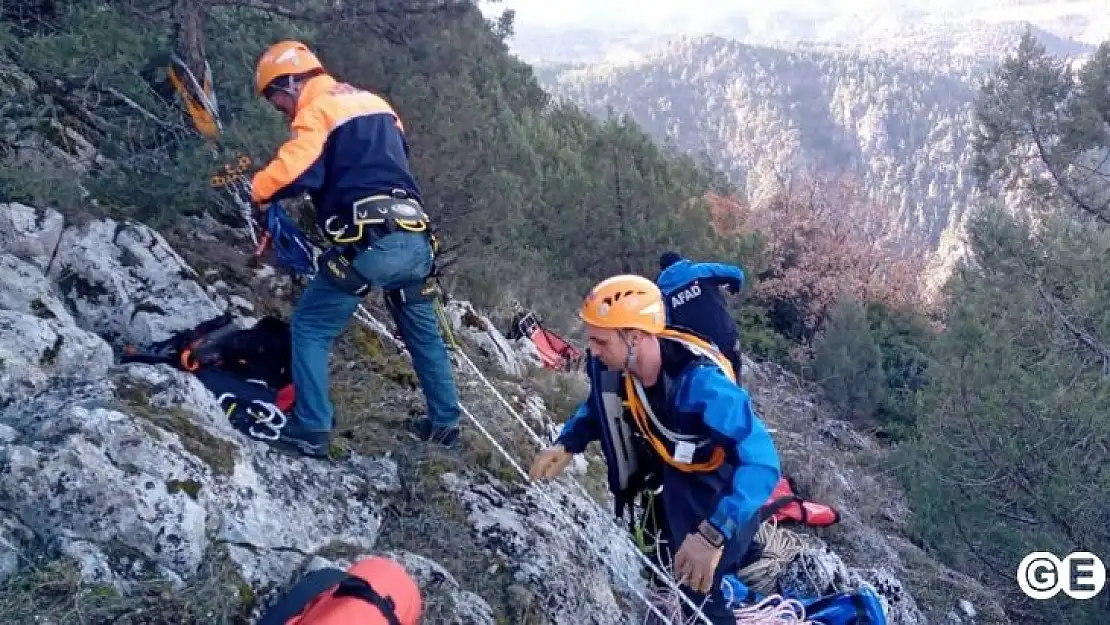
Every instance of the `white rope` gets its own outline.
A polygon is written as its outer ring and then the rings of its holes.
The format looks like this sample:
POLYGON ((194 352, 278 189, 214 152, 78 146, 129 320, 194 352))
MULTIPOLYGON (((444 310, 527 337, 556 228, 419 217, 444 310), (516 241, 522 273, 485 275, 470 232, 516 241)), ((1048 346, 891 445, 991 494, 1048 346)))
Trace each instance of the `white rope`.
POLYGON ((786 599, 777 594, 766 597, 756 604, 733 610, 737 625, 817 625, 805 618, 805 609, 801 602, 795 599, 786 599))
MULTIPOLYGON (((460 401, 459 406, 464 415, 470 419, 490 442, 512 465, 525 480, 529 479, 528 475, 512 457, 494 438, 474 415, 460 401)), ((672 621, 656 608, 650 600, 639 591, 616 566, 610 566, 611 570, 617 574, 621 579, 645 604, 653 612, 667 623, 673 625, 672 621)), ((572 528, 581 540, 590 548, 603 564, 609 564, 605 557, 591 540, 564 511, 561 515, 563 521, 572 528)), ((538 492, 547 502, 553 514, 559 514, 560 507, 546 492, 537 485, 533 484, 538 492)), ((706 619, 708 625, 712 624, 706 619)))
MULTIPOLYGON (((543 448, 546 444, 465 353, 460 345, 456 351, 473 371, 485 384, 500 402, 526 430, 538 446, 543 448)), ((677 584, 671 576, 661 570, 632 543, 631 538, 625 537, 639 558, 683 600, 706 625, 713 624, 697 605, 679 589, 677 584)), ((491 443, 518 472, 526 481, 531 482, 528 475, 513 458, 493 437, 480 422, 460 401, 459 408, 473 422, 491 443)), ((662 614, 624 575, 616 566, 609 566, 645 604, 650 610, 670 625, 671 620, 662 614)), ((586 536, 569 516, 563 513, 563 519, 591 549, 603 564, 609 565, 608 561, 594 543, 586 536)), ((373 323, 374 318, 360 303, 354 315, 356 320, 372 331, 382 332, 387 330, 373 323)), ((597 511, 601 512, 600 507, 588 494, 577 480, 571 479, 571 483, 575 485, 585 500, 591 502, 597 511)), ((560 507, 543 490, 539 489, 537 484, 537 490, 555 510, 560 507)))
MULTIPOLYGON (((563 512, 562 519, 594 553, 602 563, 608 566, 644 603, 650 610, 670 625, 672 621, 660 612, 656 606, 636 588, 618 568, 611 565, 591 539, 585 535, 570 516, 563 512)), ((509 453, 504 449, 464 404, 460 401, 459 408, 478 428, 494 447, 517 471, 527 482, 532 483, 552 508, 553 513, 560 508, 539 486, 531 481, 528 475, 509 453)), ((530 434, 537 445, 544 447, 543 441, 465 353, 460 345, 459 350, 453 350, 462 358, 502 404, 530 434)), ((661 570, 632 543, 630 538, 626 537, 636 555, 656 573, 679 596, 690 606, 706 625, 712 625, 711 621, 691 599, 681 592, 671 576, 661 570)), ((360 306, 355 315, 355 319, 371 330, 381 330, 369 321, 374 318, 360 306)), ((592 503, 599 512, 600 507, 576 480, 570 479, 571 483, 575 485, 587 501, 592 503)))
MULTIPOLYGON (((673 577, 659 568, 633 543, 629 537, 624 536, 640 559, 661 579, 708 625, 713 624, 699 607, 684 593, 679 588, 673 577)), ((461 347, 457 352, 502 404, 530 434, 535 442, 542 448, 545 444, 524 419, 511 405, 503 395, 488 379, 465 353, 461 347)), ((577 480, 570 479, 587 501, 592 502, 596 509, 603 514, 607 514, 601 511, 599 506, 588 494, 577 480)), ((653 605, 645 599, 646 604, 658 614, 653 605)), ((528 480, 527 473, 521 473, 528 480)), ((498 445, 499 452, 505 453, 498 445)), ((569 522, 574 526, 573 520, 569 522)), ((661 618, 667 619, 660 614, 661 618)), ((598 553, 599 557, 604 558, 598 553)))
MULTIPOLYGON (((805 617, 805 606, 797 599, 783 597, 777 593, 761 598, 757 603, 730 609, 736 625, 819 625, 805 617)), ((687 625, 688 621, 683 621, 681 607, 674 597, 673 593, 663 590, 654 595, 655 603, 668 613, 670 617, 681 625, 687 625)), ((650 616, 648 616, 645 625, 650 624, 650 616)))

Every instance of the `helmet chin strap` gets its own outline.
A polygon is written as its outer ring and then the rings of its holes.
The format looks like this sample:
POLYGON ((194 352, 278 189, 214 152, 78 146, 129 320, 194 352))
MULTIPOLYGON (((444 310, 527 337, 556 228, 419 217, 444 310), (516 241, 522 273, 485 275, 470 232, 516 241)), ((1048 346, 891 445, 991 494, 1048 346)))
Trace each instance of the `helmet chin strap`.
POLYGON ((624 364, 624 370, 631 372, 637 361, 636 358, 636 347, 629 340, 625 331, 621 331, 619 335, 629 350, 624 364))
POLYGON ((297 89, 297 80, 292 76, 285 76, 277 79, 272 83, 268 89, 277 92, 283 93, 291 97, 295 102, 300 98, 297 89))

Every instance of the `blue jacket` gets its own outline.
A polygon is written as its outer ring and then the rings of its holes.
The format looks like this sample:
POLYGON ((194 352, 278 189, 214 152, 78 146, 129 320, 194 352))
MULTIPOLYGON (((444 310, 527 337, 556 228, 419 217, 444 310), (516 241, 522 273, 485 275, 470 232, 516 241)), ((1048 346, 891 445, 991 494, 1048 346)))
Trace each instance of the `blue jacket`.
POLYGON ((660 273, 656 281, 664 295, 669 324, 692 330, 713 342, 734 361, 734 347, 738 337, 738 329, 735 321, 729 312, 719 287, 726 286, 735 293, 743 287, 744 279, 743 271, 737 266, 720 263, 695 263, 685 258, 668 267, 660 273))
MULTIPOLYGON (((693 355, 681 344, 662 337, 665 374, 672 379, 664 409, 654 411, 664 426, 680 434, 702 436, 707 434, 726 450, 726 460, 718 469, 705 473, 686 473, 667 465, 646 444, 640 448, 641 466, 661 467, 663 487, 664 530, 676 551, 687 534, 694 532, 701 521, 707 519, 729 539, 718 570, 725 571, 739 563, 748 546, 748 540, 760 508, 768 501, 781 473, 779 457, 769 432, 754 411, 748 393, 730 379, 708 358, 693 355), (742 541, 730 540, 746 534, 742 541)), ((588 355, 587 370, 591 385, 590 393, 564 425, 558 440, 571 453, 582 453, 591 441, 599 441, 607 462, 610 489, 619 499, 622 495, 615 465, 614 438, 604 414, 602 375, 615 376, 594 355, 588 355)), ((709 453, 699 452, 692 460, 700 463, 709 453)))

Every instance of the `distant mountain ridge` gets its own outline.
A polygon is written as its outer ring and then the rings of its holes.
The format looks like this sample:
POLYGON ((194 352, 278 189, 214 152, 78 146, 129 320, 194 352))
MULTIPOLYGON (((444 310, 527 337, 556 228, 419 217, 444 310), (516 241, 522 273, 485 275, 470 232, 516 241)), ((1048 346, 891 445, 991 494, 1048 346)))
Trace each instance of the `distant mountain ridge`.
POLYGON ((700 37, 683 40, 636 63, 538 70, 540 80, 556 97, 569 99, 597 115, 605 115, 608 107, 631 116, 657 137, 671 140, 682 150, 709 155, 756 202, 793 174, 806 171, 845 172, 858 179, 873 201, 885 205, 904 234, 923 236, 934 248, 966 210, 972 183, 969 173, 968 130, 972 120, 973 85, 947 73, 921 69, 889 55, 872 56, 853 51, 785 50, 745 44, 718 37, 700 37))
POLYGON ((599 22, 553 27, 525 22, 518 24, 512 46, 523 59, 537 64, 620 61, 657 50, 681 35, 715 35, 747 43, 791 48, 800 43, 845 46, 922 54, 953 53, 961 56, 998 58, 1013 46, 1021 32, 1030 27, 1054 54, 1079 55, 1088 53, 1100 42, 1110 37, 1110 11, 1104 2, 1088 0, 966 0, 942 0, 926 4, 896 0, 865 3, 788 1, 769 6, 754 5, 738 9, 728 3, 706 0, 698 12, 651 24, 638 23, 633 15, 615 28, 599 22))

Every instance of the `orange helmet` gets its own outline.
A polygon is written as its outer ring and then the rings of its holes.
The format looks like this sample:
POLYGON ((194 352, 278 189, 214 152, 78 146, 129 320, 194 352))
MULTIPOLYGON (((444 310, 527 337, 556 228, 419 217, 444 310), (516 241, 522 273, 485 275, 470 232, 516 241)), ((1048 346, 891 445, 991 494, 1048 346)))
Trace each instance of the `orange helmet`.
POLYGON ((662 294, 657 285, 649 279, 636 275, 618 275, 607 279, 596 285, 586 297, 579 316, 588 324, 600 327, 616 329, 638 329, 651 334, 659 334, 666 326, 666 316, 662 294))
POLYGON ((369 557, 354 563, 346 572, 365 583, 347 581, 312 604, 298 619, 294 619, 291 623, 297 625, 390 625, 394 623, 401 625, 418 625, 422 612, 422 601, 418 585, 402 565, 387 557, 369 557))
POLYGON ((309 49, 306 45, 298 41, 286 40, 274 44, 263 53, 258 62, 255 75, 255 91, 257 95, 262 95, 265 90, 276 79, 283 76, 294 75, 314 70, 322 70, 323 66, 318 59, 309 49))

